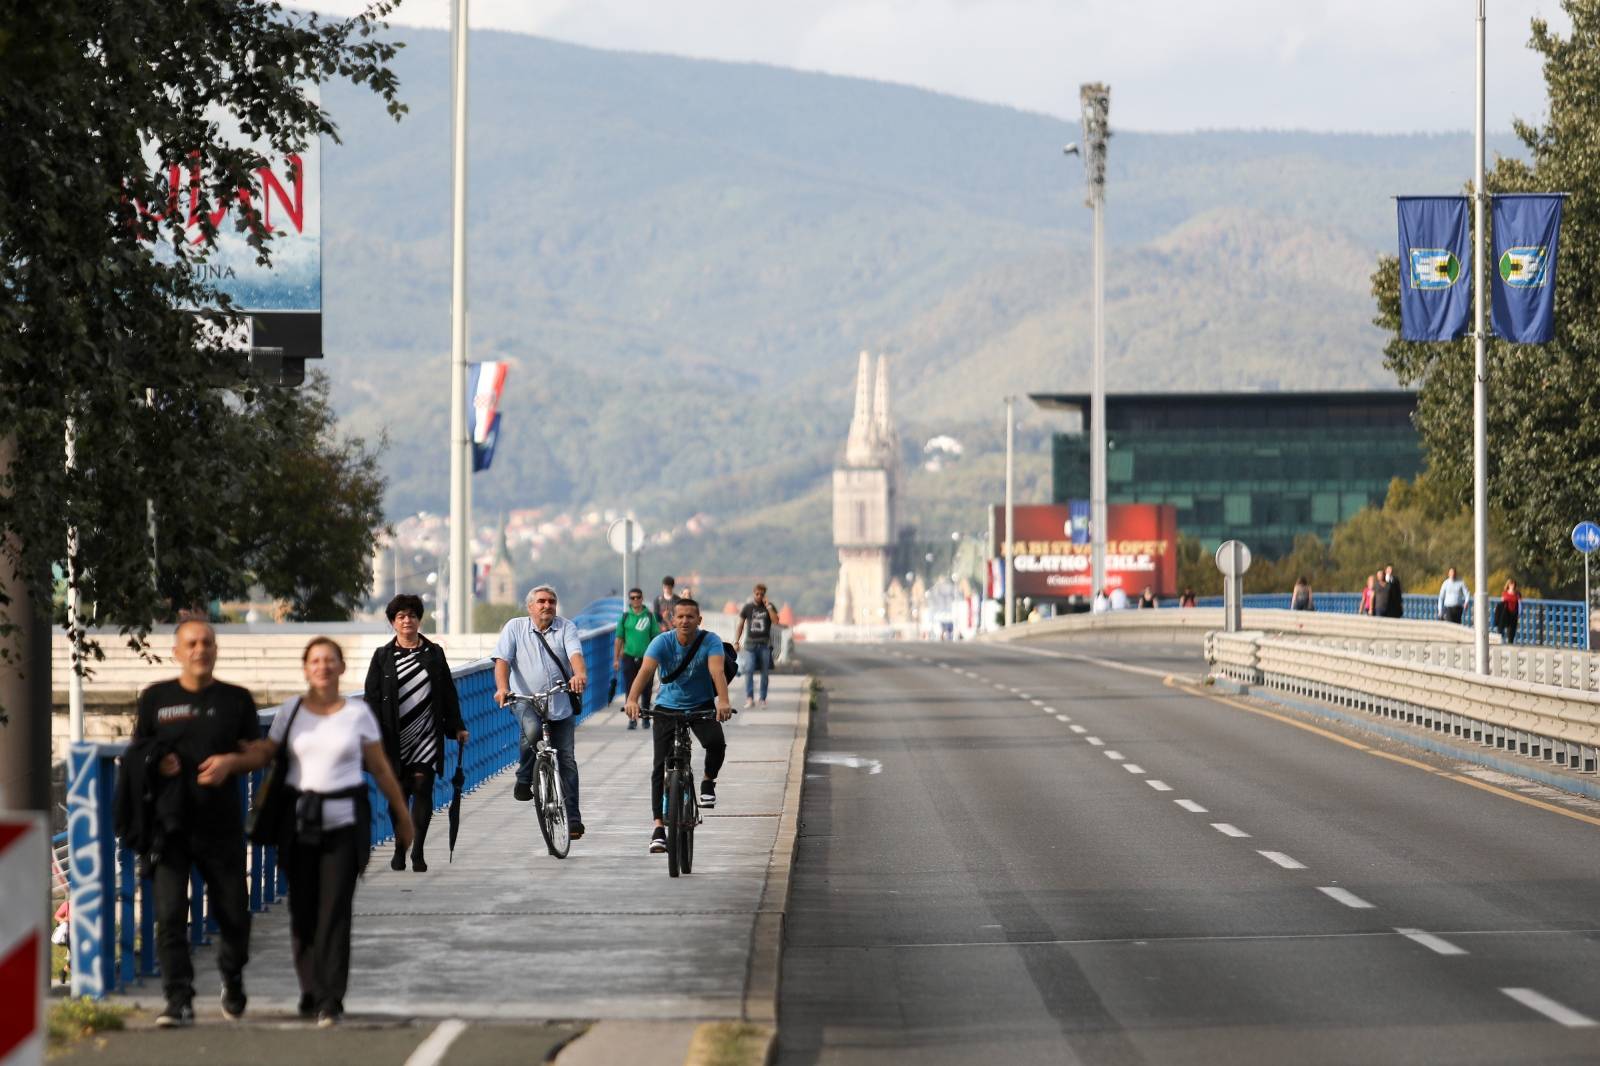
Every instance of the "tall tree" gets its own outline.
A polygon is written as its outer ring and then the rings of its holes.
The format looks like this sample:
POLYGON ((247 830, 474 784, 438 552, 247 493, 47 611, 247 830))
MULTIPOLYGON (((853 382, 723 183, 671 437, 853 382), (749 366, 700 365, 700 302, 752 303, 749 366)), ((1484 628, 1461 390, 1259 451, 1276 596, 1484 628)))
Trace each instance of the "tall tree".
MULTIPOLYGON (((1565 207, 1556 285, 1556 335, 1549 345, 1517 345, 1491 339, 1489 346, 1489 497, 1499 525, 1515 553, 1523 577, 1553 588, 1573 588, 1581 581, 1582 561, 1566 540, 1575 522, 1594 517, 1600 490, 1600 320, 1600 152, 1595 152, 1595 132, 1600 126, 1600 0, 1562 0, 1573 27, 1569 36, 1556 35, 1542 18, 1533 20, 1530 46, 1542 55, 1549 118, 1543 126, 1515 123, 1529 159, 1498 159, 1485 178, 1489 192, 1563 191, 1571 194, 1565 207)), ((1471 339, 1453 343, 1410 343, 1399 340, 1399 270, 1396 258, 1385 256, 1373 277, 1377 325, 1393 334, 1385 349, 1386 362, 1402 384, 1419 387, 1418 425, 1428 457, 1429 478, 1461 506, 1471 503, 1473 354, 1471 339)))
MULTIPOLYGON (((354 18, 332 22, 253 0, 0 0, 0 123, 7 145, 0 157, 0 424, 12 437, 15 458, 0 478, 0 561, 27 583, 35 602, 48 602, 50 565, 62 563, 68 524, 81 533, 77 583, 102 623, 119 626, 137 644, 172 606, 206 599, 250 566, 252 544, 240 540, 239 516, 285 521, 252 497, 266 471, 248 427, 288 423, 295 401, 255 396, 243 382, 215 388, 217 355, 189 306, 227 313, 232 305, 192 269, 215 244, 215 217, 231 217, 265 262, 273 249, 254 200, 237 195, 261 161, 255 150, 220 140, 216 115, 228 112, 243 131, 286 153, 338 130, 307 87, 341 78, 368 85, 397 119, 404 110, 389 64, 398 46, 379 36, 395 3, 381 0, 354 18), (178 162, 201 173, 193 210, 160 217, 136 206, 167 202, 158 170, 178 162), (77 466, 64 468, 64 429, 70 419, 76 430, 77 466), (146 500, 158 516, 157 552, 149 551, 146 500), (197 217, 199 237, 185 225, 197 217)), ((309 614, 322 614, 341 599, 290 588, 271 552, 256 544, 261 577, 309 614)), ((305 540, 287 536, 307 566, 305 540)))

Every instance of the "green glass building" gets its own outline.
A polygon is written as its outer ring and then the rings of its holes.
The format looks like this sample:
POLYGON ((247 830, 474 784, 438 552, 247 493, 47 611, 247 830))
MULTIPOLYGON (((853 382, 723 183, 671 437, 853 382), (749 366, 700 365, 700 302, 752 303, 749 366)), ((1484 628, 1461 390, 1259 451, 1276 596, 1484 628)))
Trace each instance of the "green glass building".
MULTIPOLYGON (((1392 478, 1412 478, 1422 469, 1422 451, 1413 420, 1415 393, 1400 391, 1345 392, 1129 394, 1107 395, 1107 502, 1172 503, 1177 509, 1179 533, 1199 538, 1209 552, 1226 539, 1240 538, 1262 557, 1275 558, 1289 552, 1297 535, 1314 532, 1326 542, 1335 526, 1369 504, 1382 502, 1392 478)), ((1083 394, 1038 394, 1030 397, 1044 410, 1079 411, 1082 430, 1053 436, 1053 502, 1088 499, 1090 491, 1089 395, 1083 394)))

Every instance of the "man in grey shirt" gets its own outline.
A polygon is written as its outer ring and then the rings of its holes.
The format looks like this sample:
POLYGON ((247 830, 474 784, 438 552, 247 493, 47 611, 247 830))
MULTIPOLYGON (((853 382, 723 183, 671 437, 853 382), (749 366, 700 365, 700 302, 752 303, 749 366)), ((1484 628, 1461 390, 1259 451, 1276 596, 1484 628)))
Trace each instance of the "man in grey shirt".
POLYGON ((1450 567, 1438 593, 1438 615, 1443 620, 1461 625, 1465 607, 1471 596, 1470 590, 1464 581, 1458 577, 1458 573, 1455 567, 1450 567))
POLYGON ((553 695, 543 716, 526 703, 515 705, 521 728, 520 756, 513 797, 520 801, 530 800, 536 741, 542 727, 556 753, 567 809, 570 839, 580 839, 584 833, 579 807, 579 776, 573 747, 579 698, 587 684, 587 672, 576 625, 557 614, 557 593, 550 585, 538 585, 526 595, 527 618, 512 619, 502 628, 493 654, 497 705, 504 706, 510 694, 532 695, 546 691, 559 680, 568 679, 574 698, 553 695))

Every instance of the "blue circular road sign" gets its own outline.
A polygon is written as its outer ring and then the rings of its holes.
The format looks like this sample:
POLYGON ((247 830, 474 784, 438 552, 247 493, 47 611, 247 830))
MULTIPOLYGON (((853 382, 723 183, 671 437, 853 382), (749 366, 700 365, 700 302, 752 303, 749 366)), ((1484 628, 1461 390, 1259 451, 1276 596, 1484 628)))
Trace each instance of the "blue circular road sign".
POLYGON ((1584 521, 1575 526, 1570 537, 1575 548, 1586 555, 1594 552, 1600 545, 1600 525, 1590 521, 1584 521))

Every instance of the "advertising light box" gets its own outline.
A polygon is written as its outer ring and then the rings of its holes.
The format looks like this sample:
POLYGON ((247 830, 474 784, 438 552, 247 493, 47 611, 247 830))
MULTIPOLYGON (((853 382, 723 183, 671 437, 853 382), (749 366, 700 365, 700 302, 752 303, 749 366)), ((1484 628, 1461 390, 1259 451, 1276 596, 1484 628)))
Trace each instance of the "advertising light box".
MULTIPOLYGON (((1019 505, 1014 508, 1017 524, 1014 567, 1017 595, 1038 599, 1091 598, 1092 548, 1083 532, 1083 515, 1078 513, 1077 536, 1074 527, 1074 506, 1066 505, 1019 505)), ((1108 504, 1106 592, 1120 587, 1133 599, 1148 585, 1157 597, 1171 597, 1177 594, 1177 508, 1168 504, 1108 504)), ((1004 506, 993 507, 994 555, 1002 559, 1006 539, 1004 506)))

